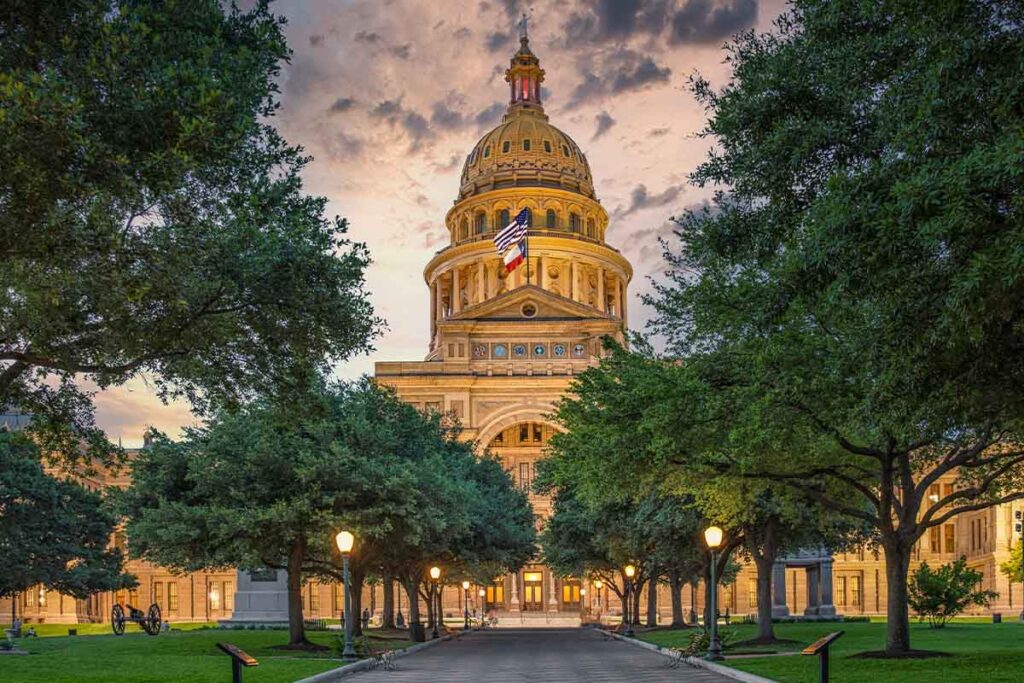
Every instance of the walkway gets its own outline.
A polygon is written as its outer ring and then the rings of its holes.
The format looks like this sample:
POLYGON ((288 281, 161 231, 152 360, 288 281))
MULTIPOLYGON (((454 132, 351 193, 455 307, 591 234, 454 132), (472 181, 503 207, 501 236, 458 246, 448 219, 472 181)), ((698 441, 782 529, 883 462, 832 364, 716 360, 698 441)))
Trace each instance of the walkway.
POLYGON ((587 629, 489 629, 473 632, 415 654, 397 659, 399 669, 393 673, 379 670, 353 675, 353 682, 386 681, 392 683, 418 682, 475 683, 577 682, 598 683, 626 682, 647 683, 725 683, 730 680, 707 671, 683 665, 671 670, 665 657, 632 645, 614 640, 604 641, 600 633, 587 629))

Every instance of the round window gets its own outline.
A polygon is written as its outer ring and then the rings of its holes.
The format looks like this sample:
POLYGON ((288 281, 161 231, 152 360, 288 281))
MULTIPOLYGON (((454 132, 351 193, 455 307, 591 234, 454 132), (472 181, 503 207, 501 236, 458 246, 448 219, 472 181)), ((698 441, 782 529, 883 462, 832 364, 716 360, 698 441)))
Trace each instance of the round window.
POLYGON ((529 318, 536 316, 537 312, 536 306, 532 303, 524 303, 521 309, 521 312, 524 317, 529 318))

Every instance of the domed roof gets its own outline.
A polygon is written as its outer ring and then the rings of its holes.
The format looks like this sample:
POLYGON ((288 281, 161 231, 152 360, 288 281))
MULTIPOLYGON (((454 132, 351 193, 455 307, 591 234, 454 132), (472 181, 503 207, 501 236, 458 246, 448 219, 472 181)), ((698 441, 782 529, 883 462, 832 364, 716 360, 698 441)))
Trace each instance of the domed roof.
POLYGON ((506 114, 501 124, 483 136, 468 156, 463 169, 459 195, 460 199, 494 189, 517 186, 541 186, 559 188, 594 197, 593 181, 587 159, 576 143, 565 133, 550 123, 542 112, 528 109, 515 109, 506 114))
POLYGON ((481 138, 466 159, 461 178, 459 199, 506 187, 540 186, 568 190, 594 199, 593 180, 588 162, 578 145, 566 134, 549 122, 541 103, 541 84, 545 77, 537 58, 530 49, 528 37, 523 33, 519 51, 514 55, 504 78, 510 84, 511 100, 501 123, 481 138))

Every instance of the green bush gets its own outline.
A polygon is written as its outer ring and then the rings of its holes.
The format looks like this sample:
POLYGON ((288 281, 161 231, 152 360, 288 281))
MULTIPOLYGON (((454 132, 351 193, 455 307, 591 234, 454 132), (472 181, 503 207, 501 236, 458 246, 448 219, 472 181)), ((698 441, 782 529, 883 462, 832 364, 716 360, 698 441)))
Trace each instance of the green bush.
POLYGON ((955 563, 943 565, 934 570, 925 562, 911 575, 909 585, 909 603, 921 619, 927 619, 932 628, 942 628, 949 620, 971 605, 987 607, 998 594, 994 591, 976 589, 982 578, 982 573, 967 568, 965 557, 961 556, 955 563))

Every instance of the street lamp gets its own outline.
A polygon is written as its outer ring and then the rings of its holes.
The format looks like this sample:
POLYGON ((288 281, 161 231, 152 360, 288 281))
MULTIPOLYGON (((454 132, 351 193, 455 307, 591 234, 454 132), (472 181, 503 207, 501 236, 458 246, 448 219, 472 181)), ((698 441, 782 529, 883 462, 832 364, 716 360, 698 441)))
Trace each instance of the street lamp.
POLYGON ((603 612, 602 595, 601 590, 603 586, 603 581, 599 579, 595 580, 593 585, 597 591, 597 619, 600 625, 602 610, 603 612))
POLYGON ((585 587, 580 587, 580 607, 581 617, 586 617, 587 611, 586 596, 587 592, 585 587))
POLYGON ((436 566, 432 566, 429 570, 429 574, 431 579, 435 605, 434 610, 434 614, 432 634, 432 638, 436 639, 440 637, 438 629, 439 611, 438 609, 440 601, 436 598, 438 582, 441 572, 440 568, 436 566))
POLYGON ((624 568, 626 579, 624 589, 626 606, 623 611, 627 625, 624 634, 627 637, 634 637, 631 609, 632 610, 631 594, 632 590, 632 582, 636 572, 635 566, 631 564, 627 564, 624 568))
POLYGON ((709 646, 705 656, 707 661, 719 661, 724 659, 721 653, 721 645, 719 641, 717 625, 717 578, 716 573, 717 555, 716 551, 721 545, 723 538, 723 530, 715 525, 706 529, 704 533, 706 542, 711 553, 710 576, 711 580, 710 593, 710 610, 709 614, 710 626, 709 646))
POLYGON ((342 657, 344 661, 354 661, 358 658, 353 645, 351 603, 349 569, 349 557, 354 545, 354 535, 348 531, 341 531, 336 536, 336 544, 342 556, 343 564, 344 608, 344 647, 342 657))
POLYGON ((469 621, 468 598, 468 593, 470 582, 466 580, 462 581, 462 585, 464 592, 464 630, 469 630, 469 621))
POLYGON ((484 626, 485 610, 486 605, 485 600, 486 592, 484 588, 480 588, 478 592, 479 602, 480 620, 480 624, 482 628, 484 626))

